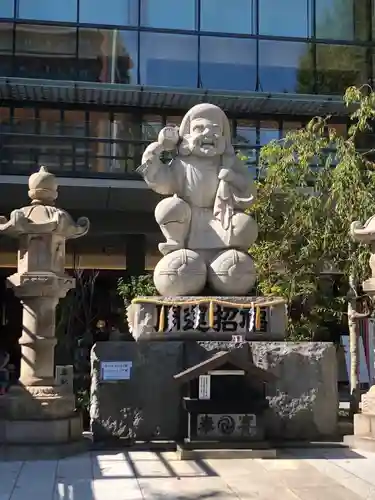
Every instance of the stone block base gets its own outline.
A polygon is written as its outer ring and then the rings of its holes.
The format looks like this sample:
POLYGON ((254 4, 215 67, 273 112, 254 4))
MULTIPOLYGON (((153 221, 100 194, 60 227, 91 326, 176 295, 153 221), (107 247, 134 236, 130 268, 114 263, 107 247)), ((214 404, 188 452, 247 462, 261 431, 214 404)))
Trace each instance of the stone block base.
POLYGON ((67 418, 72 415, 75 408, 75 399, 74 394, 65 387, 43 386, 37 386, 27 387, 19 385, 20 386, 13 386, 7 395, 3 396, 0 400, 0 419, 9 420, 22 420, 26 419, 35 420, 39 420, 67 418))
POLYGON ((99 342, 93 348, 91 354, 92 366, 90 416, 94 441, 108 440, 114 437, 139 441, 151 441, 156 439, 180 442, 187 436, 187 413, 182 407, 183 392, 175 382, 174 375, 210 358, 219 351, 238 349, 243 351, 244 360, 248 358, 250 350, 255 365, 275 376, 275 380, 269 383, 267 389, 268 408, 264 414, 265 439, 271 441, 319 441, 337 436, 338 399, 336 355, 335 347, 328 343, 304 342, 299 343, 285 342, 252 342, 235 345, 231 342, 99 342), (117 381, 102 380, 101 363, 109 361, 132 362, 130 379, 117 381))
POLYGON ((353 449, 356 449, 371 452, 375 452, 375 439, 363 436, 349 435, 343 437, 344 444, 353 449))
POLYGON ((368 451, 375 452, 375 414, 371 413, 361 413, 354 415, 354 434, 350 435, 344 436, 344 443, 353 448, 362 449, 368 451))
POLYGON ((32 444, 41 445, 59 444, 68 443, 72 441, 76 441, 82 438, 82 426, 81 415, 77 414, 68 417, 57 419, 35 420, 0 420, 0 445, 28 445, 32 444))
POLYGON ((360 413, 354 415, 354 435, 357 436, 371 438, 375 440, 375 414, 360 413))

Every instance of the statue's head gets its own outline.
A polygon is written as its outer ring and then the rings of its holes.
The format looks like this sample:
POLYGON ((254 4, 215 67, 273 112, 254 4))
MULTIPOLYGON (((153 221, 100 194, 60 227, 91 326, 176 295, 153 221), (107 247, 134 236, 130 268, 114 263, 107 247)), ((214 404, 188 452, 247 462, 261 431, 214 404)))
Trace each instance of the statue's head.
POLYGON ((206 103, 202 103, 193 107, 187 112, 182 121, 179 130, 179 134, 182 140, 181 144, 179 148, 179 153, 183 155, 194 155, 200 157, 213 157, 225 155, 234 155, 234 151, 231 142, 230 125, 225 113, 218 107, 214 105, 206 103))

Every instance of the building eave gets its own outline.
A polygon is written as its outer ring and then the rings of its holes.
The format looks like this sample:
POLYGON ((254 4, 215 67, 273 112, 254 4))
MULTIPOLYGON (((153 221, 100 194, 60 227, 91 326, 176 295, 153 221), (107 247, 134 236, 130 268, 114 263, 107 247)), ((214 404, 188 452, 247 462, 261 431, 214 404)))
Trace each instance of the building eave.
POLYGON ((286 93, 280 94, 274 93, 221 91, 215 90, 174 88, 102 83, 48 80, 38 79, 8 78, 1 77, 0 82, 0 100, 5 101, 31 102, 40 103, 44 102, 72 104, 88 104, 148 108, 165 108, 186 110, 196 104, 203 102, 208 102, 220 106, 227 112, 242 114, 252 113, 279 114, 294 114, 310 116, 330 114, 334 116, 347 116, 351 110, 346 107, 341 97, 335 96, 292 94, 286 93))

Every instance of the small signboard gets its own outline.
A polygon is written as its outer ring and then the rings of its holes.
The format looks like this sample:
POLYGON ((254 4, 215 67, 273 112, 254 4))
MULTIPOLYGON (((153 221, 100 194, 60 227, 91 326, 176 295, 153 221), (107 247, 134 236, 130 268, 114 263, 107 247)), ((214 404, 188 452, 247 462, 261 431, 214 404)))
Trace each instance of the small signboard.
POLYGON ((131 378, 131 374, 132 362, 130 361, 105 361, 101 363, 101 380, 106 381, 113 381, 128 380, 131 378))
POLYGON ((232 342, 236 343, 240 343, 244 342, 244 336, 242 335, 232 335, 232 342))
POLYGON ((73 365, 57 365, 55 369, 55 379, 56 385, 62 385, 69 386, 69 387, 72 391, 73 389, 74 370, 73 365))
POLYGON ((199 399, 202 400, 208 400, 210 399, 211 385, 211 376, 209 375, 200 375, 199 378, 199 399))

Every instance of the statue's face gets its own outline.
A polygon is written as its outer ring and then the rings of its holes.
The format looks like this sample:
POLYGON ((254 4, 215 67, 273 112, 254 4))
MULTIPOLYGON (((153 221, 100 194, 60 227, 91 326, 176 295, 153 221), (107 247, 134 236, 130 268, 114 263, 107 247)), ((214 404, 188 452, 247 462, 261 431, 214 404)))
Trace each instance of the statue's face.
POLYGON ((225 139, 223 136, 223 132, 220 126, 212 121, 204 118, 197 118, 192 120, 190 126, 190 135, 186 138, 189 144, 190 153, 203 157, 212 157, 223 154, 225 150, 225 139))

